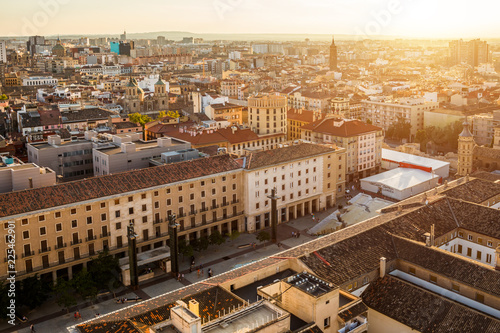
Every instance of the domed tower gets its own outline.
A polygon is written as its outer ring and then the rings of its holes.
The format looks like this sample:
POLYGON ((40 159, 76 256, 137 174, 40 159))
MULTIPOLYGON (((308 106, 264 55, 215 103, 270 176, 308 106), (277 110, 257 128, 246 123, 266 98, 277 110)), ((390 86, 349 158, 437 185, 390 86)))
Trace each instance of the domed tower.
POLYGON ((66 49, 65 51, 64 45, 63 47, 60 40, 58 37, 56 45, 52 48, 52 54, 56 56, 57 57, 64 57, 66 49))
POLYGON ((128 84, 127 83, 124 101, 124 107, 126 112, 133 113, 141 111, 141 105, 144 99, 144 92, 137 84, 136 80, 131 77, 128 84))
POLYGON ((155 84, 155 90, 154 99, 157 112, 158 111, 166 111, 168 108, 168 94, 166 90, 166 85, 161 78, 161 74, 158 81, 155 84))
POLYGON ((462 132, 459 134, 458 143, 458 155, 457 176, 464 176, 468 175, 472 173, 473 161, 473 151, 475 144, 472 133, 470 131, 468 122, 466 118, 463 124, 464 127, 462 132))

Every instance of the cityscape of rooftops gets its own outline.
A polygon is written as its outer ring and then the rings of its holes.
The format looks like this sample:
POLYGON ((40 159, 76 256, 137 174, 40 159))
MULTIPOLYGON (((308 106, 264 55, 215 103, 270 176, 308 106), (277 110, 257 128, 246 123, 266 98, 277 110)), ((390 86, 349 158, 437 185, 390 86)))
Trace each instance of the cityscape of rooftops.
POLYGON ((162 333, 389 333, 419 332, 500 333, 500 27, 497 4, 489 0, 273 0, 97 1, 27 0, 3 3, 0 38, 0 253, 0 333, 162 333))

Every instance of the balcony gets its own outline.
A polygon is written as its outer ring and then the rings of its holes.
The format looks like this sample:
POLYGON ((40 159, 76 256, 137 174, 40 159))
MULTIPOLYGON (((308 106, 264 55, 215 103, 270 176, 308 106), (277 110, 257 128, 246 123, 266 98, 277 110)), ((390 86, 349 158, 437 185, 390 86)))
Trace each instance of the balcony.
POLYGON ((39 254, 46 253, 44 252, 49 252, 51 251, 51 247, 47 247, 45 248, 39 249, 39 254))
POLYGON ((345 327, 337 331, 340 333, 360 333, 364 332, 368 330, 368 325, 367 318, 365 317, 360 315, 355 318, 351 321, 347 323, 345 327))
POLYGON ((223 202, 221 205, 221 207, 225 207, 230 205, 230 203, 228 202, 223 202))
POLYGON ((17 254, 16 256, 15 254, 15 259, 10 259, 13 257, 8 258, 10 257, 5 257, 4 260, 4 262, 7 262, 9 260, 17 260, 18 258, 17 254))
POLYGON ((35 252, 33 251, 28 251, 30 252, 25 252, 22 254, 22 258, 31 257, 29 256, 34 256, 35 252))
POLYGON ((100 238, 106 238, 110 236, 111 234, 111 232, 107 232, 107 233, 100 234, 100 238))
POLYGON ((86 242, 92 241, 97 239, 97 237, 95 234, 94 236, 88 237, 85 238, 86 242))
POLYGON ((71 243, 71 247, 72 246, 79 244, 83 243, 82 242, 82 240, 80 239, 75 240, 71 241, 70 245, 71 243))
POLYGON ((55 247, 55 251, 56 250, 67 247, 67 243, 61 243, 59 245, 58 243, 55 247))
POLYGON ((209 210, 209 208, 207 207, 202 207, 200 210, 200 212, 205 212, 209 210))
POLYGON ((177 218, 181 218, 186 217, 186 213, 179 213, 177 216, 177 218))
POLYGON ((189 215, 195 215, 199 212, 196 210, 192 210, 194 211, 190 211, 189 215))
POLYGON ((159 224, 164 222, 164 219, 160 218, 161 219, 155 219, 153 222, 153 224, 159 224))

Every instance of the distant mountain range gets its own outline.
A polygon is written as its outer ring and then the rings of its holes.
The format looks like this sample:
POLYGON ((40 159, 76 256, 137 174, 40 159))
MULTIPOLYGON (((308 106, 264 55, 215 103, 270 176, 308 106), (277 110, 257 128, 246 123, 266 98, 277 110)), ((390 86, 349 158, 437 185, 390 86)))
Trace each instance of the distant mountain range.
MULTIPOLYGON (((206 41, 226 40, 231 41, 243 40, 250 41, 304 41, 307 37, 312 41, 331 41, 332 34, 294 34, 274 33, 264 34, 240 33, 236 34, 222 33, 197 33, 178 31, 161 31, 159 32, 127 33, 127 39, 155 39, 159 36, 163 36, 169 40, 179 41, 186 37, 202 38, 206 41)), ((97 38, 102 37, 119 38, 120 34, 95 34, 93 35, 60 35, 61 39, 73 39, 82 37, 97 38)), ((371 39, 390 40, 398 39, 419 40, 429 40, 425 38, 411 38, 400 36, 392 36, 380 35, 378 36, 370 36, 371 39)), ((362 36, 342 34, 334 34, 336 40, 355 40, 367 37, 362 36)), ((485 38, 490 42, 500 42, 499 38, 485 38)), ((58 35, 47 35, 46 38, 57 38, 58 35)), ((2 39, 12 39, 17 37, 0 37, 2 39)), ((454 38, 446 39, 441 37, 441 40, 450 40, 454 38)), ((28 39, 24 35, 22 38, 28 39)))

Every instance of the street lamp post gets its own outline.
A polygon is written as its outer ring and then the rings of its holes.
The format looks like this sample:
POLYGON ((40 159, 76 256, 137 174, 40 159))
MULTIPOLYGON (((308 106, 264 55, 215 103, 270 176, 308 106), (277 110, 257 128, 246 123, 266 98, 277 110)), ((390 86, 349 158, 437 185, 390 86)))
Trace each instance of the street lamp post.
POLYGON ((129 255, 129 262, 130 280, 132 289, 135 290, 138 288, 138 269, 136 245, 136 240, 138 236, 134 230, 134 225, 131 221, 127 228, 128 245, 129 255))
POLYGON ((271 234, 272 242, 275 243, 277 242, 277 213, 277 201, 279 198, 276 192, 276 188, 273 188, 270 195, 267 197, 271 199, 271 234))
POLYGON ((178 230, 179 224, 176 223, 176 216, 177 215, 173 214, 168 216, 168 220, 169 224, 168 223, 169 241, 170 252, 171 264, 171 271, 173 276, 176 277, 179 273, 179 263, 178 256, 179 252, 178 243, 178 230))

